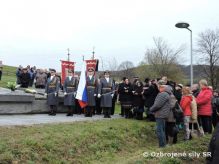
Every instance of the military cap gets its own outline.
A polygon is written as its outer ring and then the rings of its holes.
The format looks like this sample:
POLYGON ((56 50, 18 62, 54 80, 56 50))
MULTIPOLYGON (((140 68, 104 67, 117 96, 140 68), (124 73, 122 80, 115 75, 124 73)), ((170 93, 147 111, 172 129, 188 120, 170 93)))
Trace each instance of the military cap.
POLYGON ((110 73, 109 70, 105 70, 107 71, 104 71, 104 74, 108 73, 109 74, 110 73))
POLYGON ((92 67, 89 67, 88 70, 88 72, 92 72, 96 70, 92 67))
POLYGON ((51 72, 56 72, 56 70, 51 68, 48 70, 51 72))

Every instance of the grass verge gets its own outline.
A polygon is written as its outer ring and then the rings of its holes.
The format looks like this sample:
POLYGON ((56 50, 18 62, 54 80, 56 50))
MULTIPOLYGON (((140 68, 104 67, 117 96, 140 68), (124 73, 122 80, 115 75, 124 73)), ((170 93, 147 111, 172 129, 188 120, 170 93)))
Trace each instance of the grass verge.
POLYGON ((23 127, 22 126, 16 127, 0 127, 0 159, 1 163, 46 163, 57 164, 80 163, 141 163, 204 163, 205 159, 202 157, 198 158, 194 157, 186 157, 172 158, 164 157, 160 158, 154 157, 143 157, 143 152, 173 152, 177 153, 182 152, 190 153, 194 152, 201 153, 207 151, 207 147, 209 142, 210 136, 205 136, 205 137, 187 142, 182 142, 182 135, 179 135, 179 143, 175 145, 168 147, 162 149, 158 148, 157 140, 155 132, 155 124, 150 122, 121 119, 117 119, 113 120, 106 120, 90 122, 82 122, 51 125, 42 125, 23 127))

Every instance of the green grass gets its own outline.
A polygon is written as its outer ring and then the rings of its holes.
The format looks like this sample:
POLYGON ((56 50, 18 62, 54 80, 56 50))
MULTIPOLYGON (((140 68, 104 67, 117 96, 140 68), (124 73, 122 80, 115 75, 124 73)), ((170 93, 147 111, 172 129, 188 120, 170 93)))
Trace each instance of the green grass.
POLYGON ((5 66, 4 64, 3 69, 3 73, 2 78, 0 82, 0 87, 5 87, 6 89, 7 82, 16 82, 16 67, 9 66, 5 66))
POLYGON ((88 122, 83 122, 49 125, 43 125, 23 127, 1 127, 0 130, 0 163, 46 163, 57 164, 80 163, 134 163, 138 164, 145 163, 204 163, 204 158, 154 158, 150 157, 146 158, 142 156, 143 152, 189 152, 195 151, 201 153, 199 152, 207 151, 207 147, 209 142, 210 136, 203 137, 203 138, 186 142, 182 142, 182 135, 180 135, 178 144, 162 149, 158 148, 157 139, 155 132, 155 124, 150 122, 124 119, 116 119, 114 120, 107 120, 88 122))

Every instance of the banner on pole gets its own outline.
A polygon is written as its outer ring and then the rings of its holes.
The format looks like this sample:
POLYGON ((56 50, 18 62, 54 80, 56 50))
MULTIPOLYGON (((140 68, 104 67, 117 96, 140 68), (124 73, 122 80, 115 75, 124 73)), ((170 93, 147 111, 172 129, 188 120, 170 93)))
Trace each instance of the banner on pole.
POLYGON ((87 72, 90 68, 94 69, 94 73, 96 71, 98 71, 98 60, 96 59, 92 59, 94 60, 85 60, 86 64, 86 68, 87 72))
POLYGON ((64 84, 65 79, 68 74, 68 70, 73 70, 74 72, 75 62, 67 61, 62 61, 61 59, 61 63, 62 77, 61 75, 62 79, 61 81, 63 85, 63 82, 64 84))

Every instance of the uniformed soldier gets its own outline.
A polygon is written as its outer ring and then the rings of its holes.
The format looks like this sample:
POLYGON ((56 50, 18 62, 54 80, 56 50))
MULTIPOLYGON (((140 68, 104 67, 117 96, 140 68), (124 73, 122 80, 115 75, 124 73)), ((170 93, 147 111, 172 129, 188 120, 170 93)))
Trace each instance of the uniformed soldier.
POLYGON ((74 71, 72 70, 68 70, 68 78, 67 76, 64 82, 63 88, 64 94, 64 105, 68 107, 68 111, 66 116, 73 116, 73 110, 75 107, 75 98, 78 85, 78 79, 74 77, 74 71))
POLYGON ((105 71, 104 74, 104 78, 100 79, 100 83, 98 89, 98 97, 101 97, 101 107, 103 107, 104 117, 105 118, 110 118, 111 116, 110 117, 112 105, 112 99, 114 95, 115 86, 114 85, 113 80, 108 76, 110 76, 109 71, 105 71))
POLYGON ((50 107, 50 111, 49 115, 54 116, 56 115, 58 102, 58 98, 59 84, 59 79, 55 76, 56 70, 54 69, 50 69, 50 74, 52 75, 48 78, 45 90, 45 94, 47 97, 47 103, 50 107))
POLYGON ((93 67, 92 67, 88 68, 88 69, 86 81, 86 85, 88 100, 88 105, 85 110, 85 117, 92 117, 92 113, 94 112, 96 104, 96 98, 98 90, 98 81, 94 75, 94 71, 95 71, 93 67))

